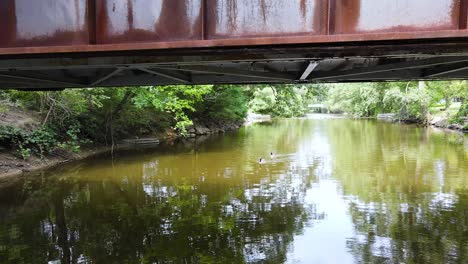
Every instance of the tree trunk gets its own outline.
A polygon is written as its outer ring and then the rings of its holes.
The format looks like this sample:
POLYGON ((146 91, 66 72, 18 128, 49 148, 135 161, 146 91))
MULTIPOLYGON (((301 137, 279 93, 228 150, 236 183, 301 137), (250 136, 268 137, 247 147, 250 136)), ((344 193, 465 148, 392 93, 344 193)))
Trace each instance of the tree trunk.
POLYGON ((114 117, 114 118, 122 111, 124 107, 127 103, 128 101, 132 99, 134 95, 133 91, 129 90, 127 90, 124 95, 124 96, 117 106, 116 107, 112 113, 112 117, 114 117))
POLYGON ((445 109, 448 110, 451 104, 451 99, 450 97, 446 95, 444 98, 445 102, 445 109))
POLYGON ((61 263, 67 264, 71 263, 71 254, 70 245, 68 239, 68 230, 66 222, 65 214, 64 210, 63 195, 57 195, 54 199, 54 205, 58 235, 57 244, 62 250, 61 263))
POLYGON ((427 88, 426 87, 426 83, 423 81, 419 81, 418 86, 420 90, 423 89, 427 88))

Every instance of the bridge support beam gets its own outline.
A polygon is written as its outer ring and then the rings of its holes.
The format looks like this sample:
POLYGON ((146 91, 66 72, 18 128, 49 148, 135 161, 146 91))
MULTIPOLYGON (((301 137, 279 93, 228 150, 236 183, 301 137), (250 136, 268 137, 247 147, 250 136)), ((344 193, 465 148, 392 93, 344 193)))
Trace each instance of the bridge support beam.
POLYGON ((306 68, 299 79, 301 81, 305 81, 316 67, 318 66, 318 63, 316 62, 309 62, 308 66, 306 68))

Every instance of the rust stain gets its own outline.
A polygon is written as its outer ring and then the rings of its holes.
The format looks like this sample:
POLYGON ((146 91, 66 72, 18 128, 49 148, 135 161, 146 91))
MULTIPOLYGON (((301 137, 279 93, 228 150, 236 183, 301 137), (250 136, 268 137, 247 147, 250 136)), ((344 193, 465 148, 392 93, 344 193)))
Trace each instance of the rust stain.
MULTIPOLYGON (((238 15, 237 2, 235 1, 227 1, 227 11, 228 9, 227 15, 229 27, 234 31, 235 30, 237 30, 237 24, 236 19, 238 15)), ((217 23, 221 23, 222 18, 221 17, 218 21, 217 19, 217 23)), ((216 13, 212 12, 211 14, 212 16, 216 15, 216 13)), ((222 3, 223 7, 225 2, 222 3)), ((224 9, 224 7, 221 8, 224 9)))
POLYGON ((96 15, 97 17, 96 10, 96 5, 95 0, 87 0, 88 4, 88 8, 86 12, 86 16, 88 25, 88 34, 89 44, 94 45, 96 44, 96 15))
POLYGON ((208 0, 207 10, 207 37, 211 39, 249 37, 281 36, 306 35, 316 35, 326 33, 328 6, 328 0, 226 0, 208 0))
POLYGON ((468 0, 461 0, 460 7, 459 21, 460 25, 459 26, 460 29, 467 29, 468 19, 468 0))
POLYGON ((131 0, 127 0, 127 7, 128 5, 127 14, 127 22, 129 29, 127 30, 132 31, 134 30, 134 21, 133 16, 134 12, 133 7, 133 1, 131 0))
MULTIPOLYGON (((397 33, 375 33, 353 34, 329 35, 301 36, 271 37, 239 38, 226 39, 204 40, 173 41, 165 42, 149 42, 96 45, 77 45, 55 46, 33 47, 24 47, 0 48, 0 56, 4 56, 34 54, 46 54, 81 53, 82 57, 93 56, 97 56, 105 54, 114 54, 118 51, 129 51, 133 52, 163 50, 162 52, 170 51, 175 53, 187 51, 197 54, 201 48, 207 48, 207 52, 218 52, 223 53, 225 48, 230 47, 237 48, 238 53, 245 48, 260 48, 264 47, 270 50, 272 45, 286 49, 294 47, 298 44, 303 44, 308 47, 312 47, 316 44, 327 44, 327 46, 334 46, 342 49, 344 43, 353 43, 359 47, 374 44, 377 48, 382 40, 396 47, 406 44, 408 40, 425 40, 428 44, 433 43, 435 47, 445 43, 454 43, 443 41, 449 38, 456 41, 456 47, 460 46, 468 36, 468 32, 464 30, 445 30, 440 31, 403 32, 397 33)), ((321 45, 316 47, 324 47, 321 45)))
POLYGON ((302 16, 305 17, 306 15, 307 9, 306 11, 307 5, 307 0, 301 0, 300 3, 300 7, 302 16))
POLYGON ((202 0, 180 0, 176 1, 172 0, 98 0, 99 3, 97 23, 99 25, 97 29, 98 43, 104 44, 134 42, 167 41, 173 41, 202 39, 202 0), (122 5, 122 1, 126 1, 126 5, 122 5))
POLYGON ((0 47, 7 47, 49 46, 64 45, 76 45, 89 43, 87 9, 88 11, 88 0, 45 0, 39 1, 17 0, 5 0, 0 2, 0 47))
POLYGON ((460 8, 460 0, 439 0, 435 1, 419 0, 336 0, 335 16, 333 17, 335 26, 335 33, 342 34, 376 33, 381 32, 404 32, 434 30, 450 30, 459 28, 460 8))
POLYGON ((4 1, 0 1, 0 47, 7 47, 11 45, 11 40, 16 38, 16 15, 14 11, 15 9, 15 0, 6 0, 4 1))
POLYGON ((267 15, 267 6, 265 2, 265 0, 260 0, 260 8, 264 23, 266 23, 267 15))
MULTIPOLYGON (((171 39, 173 33, 177 31, 177 34, 183 38, 187 37, 189 40, 193 27, 187 26, 191 24, 189 20, 188 9, 187 3, 183 1, 177 1, 165 0, 162 8, 161 15, 156 23, 154 28, 158 35, 163 39, 171 39), (172 13, 173 10, 178 10, 178 14, 179 13, 184 15, 178 17, 176 22, 174 21, 174 17, 172 13)), ((195 23, 197 27, 201 27, 201 23, 195 23)), ((197 17, 201 17, 201 13, 200 15, 197 17)))
POLYGON ((93 44, 102 45, 140 42, 155 43, 164 43, 163 47, 179 47, 179 42, 193 42, 195 46, 219 42, 197 42, 205 38, 209 40, 218 40, 229 45, 244 41, 248 45, 255 44, 255 38, 263 45, 266 38, 279 39, 291 43, 298 37, 309 38, 313 42, 318 38, 328 43, 336 38, 341 39, 343 34, 356 41, 366 41, 370 34, 383 34, 391 39, 399 39, 399 33, 438 32, 442 35, 449 31, 457 30, 467 38, 468 8, 468 0, 312 0, 43 0, 39 1, 25 0, 0 0, 0 48, 64 46, 75 46, 78 50, 85 45, 93 44))

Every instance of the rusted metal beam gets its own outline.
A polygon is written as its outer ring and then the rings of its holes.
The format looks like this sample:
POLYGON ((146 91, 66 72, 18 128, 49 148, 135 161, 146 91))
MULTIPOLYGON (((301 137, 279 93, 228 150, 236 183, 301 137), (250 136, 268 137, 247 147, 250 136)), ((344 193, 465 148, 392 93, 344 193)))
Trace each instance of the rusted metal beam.
POLYGON ((180 84, 180 82, 176 82, 173 80, 156 75, 140 71, 137 72, 140 74, 135 74, 135 71, 126 71, 127 75, 114 77, 103 82, 100 86, 103 87, 109 87, 130 86, 144 86, 165 85, 169 85, 180 84))
POLYGON ((308 66, 306 68, 303 72, 299 80, 303 81, 307 79, 312 72, 319 64, 318 62, 309 62, 308 66))
POLYGON ((157 67, 160 69, 166 69, 180 71, 199 73, 215 74, 230 75, 235 76, 252 77, 262 79, 282 80, 286 80, 290 81, 294 80, 294 76, 287 74, 281 73, 277 73, 254 71, 242 70, 231 68, 222 67, 206 66, 182 66, 178 67, 157 67))
POLYGON ((461 30, 465 30, 467 29, 468 17, 468 0, 460 0, 460 6, 459 23, 459 27, 461 30))
POLYGON ((387 64, 376 66, 366 67, 343 71, 325 72, 317 72, 313 75, 311 79, 315 81, 325 80, 337 78, 349 77, 353 76, 366 75, 372 73, 376 73, 402 70, 406 69, 422 67, 422 68, 434 66, 459 62, 468 62, 468 56, 462 56, 453 58, 447 57, 440 57, 424 59, 403 62, 387 64))
POLYGON ((85 84, 72 82, 58 80, 46 79, 30 76, 25 76, 10 74, 0 73, 0 77, 18 79, 23 80, 27 80, 33 82, 37 82, 50 83, 64 85, 70 85, 74 87, 78 86, 82 87, 86 85, 85 84))
POLYGON ((326 81, 329 81, 358 81, 365 82, 373 80, 378 81, 386 81, 409 80, 418 80, 422 74, 423 70, 418 68, 413 69, 409 68, 410 69, 404 69, 396 71, 375 72, 362 75, 351 76, 347 76, 340 79, 340 77, 336 77, 335 79, 330 79, 326 81))
POLYGON ((73 45, 33 47, 20 47, 0 48, 0 55, 50 54, 110 52, 127 51, 148 51, 178 49, 222 48, 231 47, 254 47, 269 46, 298 45, 302 44, 307 45, 332 44, 342 44, 360 42, 391 41, 395 43, 411 40, 427 41, 432 40, 452 38, 457 38, 462 39, 468 37, 466 30, 446 30, 442 31, 431 31, 411 32, 391 33, 353 34, 302 36, 268 37, 237 38, 227 39, 195 40, 187 40, 167 42, 151 42, 131 43, 111 44, 89 45, 73 45))
POLYGON ((442 66, 426 70, 423 74, 424 77, 436 77, 453 73, 461 71, 468 69, 468 62, 463 62, 459 63, 451 64, 444 66, 442 66))
POLYGON ((40 70, 65 69, 112 68, 122 65, 138 65, 144 67, 167 64, 178 65, 211 64, 209 63, 226 64, 233 62, 258 62, 287 61, 292 60, 306 62, 312 59, 351 58, 356 57, 411 58, 417 58, 430 55, 445 56, 463 56, 468 54, 468 42, 460 40, 433 41, 422 44, 405 42, 375 43, 356 43, 344 46, 338 43, 324 47, 311 45, 300 46, 264 47, 259 46, 250 48, 224 48, 220 50, 209 48, 200 49, 164 50, 149 50, 145 51, 139 50, 129 51, 125 53, 119 52, 97 52, 74 54, 53 54, 41 55, 41 57, 25 54, 19 57, 13 56, 0 56, 0 71, 18 70, 40 70))
POLYGON ((176 72, 170 72, 160 69, 157 70, 140 67, 136 67, 135 69, 155 75, 159 76, 173 80, 186 84, 190 84, 192 82, 191 81, 190 77, 180 73, 176 72))
POLYGON ((125 69, 119 68, 118 68, 106 74, 100 77, 99 77, 95 80, 90 83, 89 86, 95 86, 109 79, 123 71, 125 69))

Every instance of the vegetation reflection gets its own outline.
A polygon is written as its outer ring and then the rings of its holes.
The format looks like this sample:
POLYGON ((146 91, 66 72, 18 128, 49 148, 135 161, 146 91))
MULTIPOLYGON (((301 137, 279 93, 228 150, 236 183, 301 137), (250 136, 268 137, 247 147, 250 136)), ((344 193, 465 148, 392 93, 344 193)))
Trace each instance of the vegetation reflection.
POLYGON ((468 195, 466 191, 468 180, 464 175, 468 175, 466 140, 462 135, 432 132, 429 130, 370 122, 347 121, 346 130, 338 129, 338 124, 328 126, 328 132, 335 159, 333 171, 343 186, 344 195, 350 200, 349 211, 356 230, 356 236, 349 239, 348 245, 359 263, 460 263, 468 257, 468 195), (366 137, 355 137, 360 133, 364 133, 366 137))

